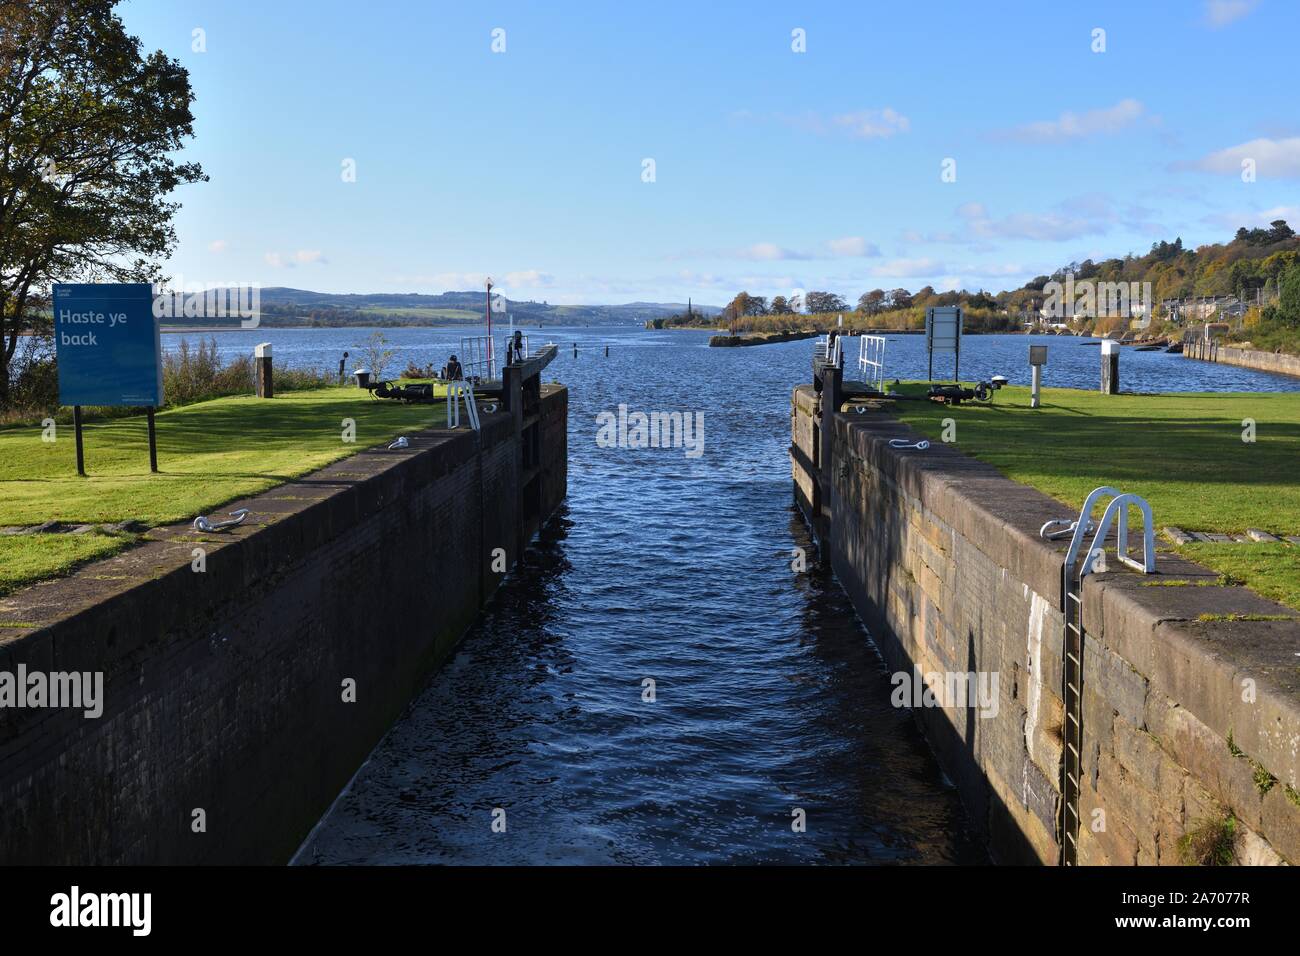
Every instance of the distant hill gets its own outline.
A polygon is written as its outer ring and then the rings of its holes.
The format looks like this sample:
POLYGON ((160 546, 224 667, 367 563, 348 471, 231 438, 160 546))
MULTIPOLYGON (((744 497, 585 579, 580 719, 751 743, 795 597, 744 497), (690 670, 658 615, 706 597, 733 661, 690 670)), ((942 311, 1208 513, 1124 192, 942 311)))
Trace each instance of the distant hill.
MULTIPOLYGON (((483 322, 484 291, 452 291, 434 295, 409 293, 335 294, 280 287, 261 289, 262 326, 288 326, 385 326, 475 325, 483 322)), ((687 307, 680 303, 636 302, 618 305, 561 305, 544 302, 507 299, 508 312, 517 325, 632 325, 681 312, 687 307)), ((695 310, 714 316, 721 311, 719 307, 695 305, 695 310)))

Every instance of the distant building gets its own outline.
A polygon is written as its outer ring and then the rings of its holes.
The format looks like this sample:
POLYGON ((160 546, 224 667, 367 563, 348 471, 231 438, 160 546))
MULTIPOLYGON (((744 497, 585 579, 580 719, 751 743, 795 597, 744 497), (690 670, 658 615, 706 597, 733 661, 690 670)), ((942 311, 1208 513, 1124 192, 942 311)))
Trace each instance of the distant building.
POLYGON ((1161 308, 1166 316, 1172 321, 1182 324, 1189 322, 1205 322, 1213 318, 1238 317, 1245 314, 1247 306, 1234 295, 1189 297, 1180 299, 1165 299, 1161 301, 1161 308))

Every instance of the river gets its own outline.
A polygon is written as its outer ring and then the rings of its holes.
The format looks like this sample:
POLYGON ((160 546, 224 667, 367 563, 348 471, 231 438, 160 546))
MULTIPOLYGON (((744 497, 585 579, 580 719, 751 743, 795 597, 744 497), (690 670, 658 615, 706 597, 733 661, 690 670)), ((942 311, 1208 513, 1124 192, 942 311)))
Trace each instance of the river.
MULTIPOLYGON (((447 664, 432 677, 301 848, 295 862, 332 864, 745 863, 984 863, 955 790, 945 780, 907 711, 890 706, 890 677, 837 582, 811 562, 804 573, 791 569, 797 548, 812 556, 812 546, 793 506, 788 458, 790 389, 809 377, 810 341, 734 349, 709 349, 705 332, 550 328, 529 331, 532 346, 553 339, 562 349, 544 376, 570 386, 569 499, 447 664), (703 412, 704 451, 598 447, 596 416, 621 404, 632 410, 703 412)), ((1046 385, 1098 386, 1098 349, 1072 337, 970 336, 964 341, 963 379, 1001 374, 1026 383, 1028 342, 1049 344, 1046 385)), ((1121 358, 1125 388, 1148 391, 1300 389, 1300 380, 1126 349, 1121 358)), ((219 348, 228 353, 270 340, 277 363, 334 368, 343 349, 359 355, 367 331, 328 329, 219 334, 219 348)), ((394 329, 384 333, 396 351, 390 375, 408 362, 443 364, 466 330, 394 329)), ((894 335, 887 346, 886 377, 924 377, 924 338, 894 335)))

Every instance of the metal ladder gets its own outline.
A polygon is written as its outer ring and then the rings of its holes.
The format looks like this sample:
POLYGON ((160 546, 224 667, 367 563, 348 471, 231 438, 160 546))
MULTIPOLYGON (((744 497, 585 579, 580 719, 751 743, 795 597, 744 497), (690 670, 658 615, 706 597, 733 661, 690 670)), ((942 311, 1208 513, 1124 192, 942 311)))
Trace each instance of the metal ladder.
POLYGON ((1118 516, 1116 556, 1118 561, 1146 575, 1156 571, 1153 516, 1148 501, 1136 495, 1123 493, 1112 487, 1103 486, 1093 490, 1086 498, 1072 536, 1062 569, 1062 609, 1064 621, 1062 695, 1064 705, 1063 754, 1061 773, 1061 811, 1058 818, 1059 828, 1060 862, 1062 866, 1077 866, 1080 794, 1082 789, 1084 624, 1081 592, 1084 577, 1091 572, 1102 551, 1111 525, 1118 516), (1143 560, 1139 562, 1128 555, 1128 508, 1139 507, 1143 518, 1143 560), (1092 527, 1090 519, 1094 507, 1103 496, 1111 496, 1076 575, 1074 571, 1085 537, 1092 527))
POLYGON ((469 381, 450 381, 447 386, 447 424, 449 428, 460 428, 460 408, 462 401, 467 411, 470 427, 475 431, 481 429, 473 387, 469 381))

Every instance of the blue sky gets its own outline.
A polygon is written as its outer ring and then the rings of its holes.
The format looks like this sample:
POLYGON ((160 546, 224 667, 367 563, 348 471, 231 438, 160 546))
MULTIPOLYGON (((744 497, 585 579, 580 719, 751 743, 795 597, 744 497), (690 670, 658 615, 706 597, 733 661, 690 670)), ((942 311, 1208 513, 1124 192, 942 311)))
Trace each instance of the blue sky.
POLYGON ((185 154, 202 162, 212 181, 180 190, 179 244, 168 270, 188 282, 253 282, 335 292, 431 292, 476 287, 490 273, 512 297, 565 302, 685 301, 721 304, 742 288, 764 296, 817 287, 853 298, 874 287, 1008 288, 1073 260, 1143 252, 1161 237, 1202 244, 1281 216, 1300 228, 1300 112, 1289 80, 1300 6, 1290 0, 1093 3, 487 3, 126 0, 118 9, 129 30, 187 65, 195 90, 196 137, 185 154), (1256 181, 1243 183, 1241 159, 1256 160, 1256 181), (956 181, 942 181, 944 160, 955 160, 956 181), (504 30, 504 52, 493 52, 493 30, 504 30), (1104 29, 1105 52, 1093 52, 1095 29, 1104 29), (355 161, 355 182, 343 181, 346 160, 355 161))

